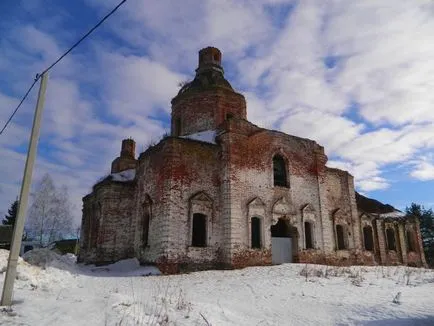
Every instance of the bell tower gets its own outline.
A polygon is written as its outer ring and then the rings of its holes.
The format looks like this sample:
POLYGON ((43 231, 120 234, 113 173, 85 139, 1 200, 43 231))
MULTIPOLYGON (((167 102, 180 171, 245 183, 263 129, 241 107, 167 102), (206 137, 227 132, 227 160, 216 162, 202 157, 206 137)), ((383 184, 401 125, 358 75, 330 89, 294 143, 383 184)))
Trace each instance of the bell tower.
POLYGON ((223 76, 224 72, 221 63, 222 54, 221 54, 220 50, 214 47, 208 47, 199 51, 199 60, 198 67, 196 70, 196 75, 203 73, 210 70, 213 70, 222 74, 223 76))
POLYGON ((181 136, 195 133, 207 130, 215 130, 225 119, 232 118, 246 119, 246 102, 244 96, 234 91, 231 85, 224 77, 224 70, 222 66, 222 54, 220 50, 214 47, 207 47, 199 50, 198 62, 195 77, 191 82, 186 83, 172 100, 172 107, 171 136, 181 136))

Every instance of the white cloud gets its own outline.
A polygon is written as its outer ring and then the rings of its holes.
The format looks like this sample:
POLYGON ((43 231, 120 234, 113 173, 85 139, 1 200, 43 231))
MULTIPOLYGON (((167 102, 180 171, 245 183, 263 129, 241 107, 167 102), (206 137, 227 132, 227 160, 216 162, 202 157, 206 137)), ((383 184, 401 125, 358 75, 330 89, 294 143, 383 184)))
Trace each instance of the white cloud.
POLYGON ((434 164, 426 162, 420 162, 417 167, 412 173, 411 171, 411 176, 423 181, 434 180, 434 164))
MULTIPOLYGON (((365 192, 388 188, 391 182, 382 175, 391 164, 413 161, 411 177, 421 180, 432 180, 432 160, 422 160, 416 156, 421 152, 430 153, 434 148, 434 46, 431 41, 434 24, 433 1, 375 1, 357 2, 329 1, 216 1, 151 1, 129 0, 104 26, 105 34, 94 34, 88 46, 77 49, 56 67, 50 76, 40 144, 41 148, 35 178, 46 172, 52 173, 58 182, 67 184, 79 210, 82 197, 98 177, 109 171, 111 161, 119 154, 120 139, 131 136, 137 140, 137 149, 164 132, 165 122, 149 118, 169 116, 171 99, 178 91, 178 82, 192 76, 197 65, 197 50, 212 44, 222 50, 226 74, 235 88, 242 88, 247 100, 249 120, 259 125, 315 140, 325 147, 327 155, 337 158, 328 165, 347 169, 354 175, 357 187, 365 192), (295 6, 290 14, 276 25, 266 6, 281 6, 282 2, 295 6), (323 62, 329 55, 336 59, 336 66, 328 69, 323 62), (354 102, 360 104, 350 112, 349 105, 354 102), (106 37, 114 32, 115 38, 106 37), (116 39, 124 40, 120 46, 116 39)), ((61 35, 54 18, 45 30, 26 23, 7 32, 0 42, 0 72, 8 77, 10 93, 0 89, 0 106, 12 108, 34 76, 55 59, 68 44, 61 35)), ((0 162, 0 168, 9 173, 0 183, 2 190, 0 204, 6 207, 15 196, 25 158, 13 149, 27 144, 36 94, 35 90, 0 140, 0 149, 9 157, 0 162)), ((86 0, 102 16, 119 1, 86 0)), ((0 115, 1 122, 10 113, 2 109, 0 115)), ((82 32, 71 31, 71 35, 78 35, 82 32)))
POLYGON ((300 108, 289 112, 291 113, 282 121, 281 129, 285 132, 307 138, 316 140, 325 146, 326 153, 329 155, 337 152, 344 146, 348 144, 352 146, 353 141, 357 138, 364 127, 363 125, 359 125, 345 118, 320 111, 306 108, 300 108))
POLYGON ((434 29, 433 12, 426 9, 427 2, 419 1, 415 2, 405 1, 384 1, 380 2, 368 1, 355 4, 348 2, 334 6, 325 29, 326 38, 331 54, 345 57, 343 64, 342 71, 337 78, 337 83, 342 90, 354 97, 362 106, 361 112, 364 118, 375 123, 387 122, 398 125, 408 122, 434 121, 434 115, 431 110, 434 100, 431 90, 434 84, 434 48, 429 40, 434 29))
POLYGON ((145 57, 131 56, 126 56, 106 53, 102 54, 101 67, 112 67, 109 69, 105 69, 103 83, 105 93, 108 95, 105 101, 110 108, 112 114, 122 121, 130 121, 138 115, 144 117, 157 111, 155 110, 164 110, 166 114, 170 114, 170 99, 175 96, 179 89, 178 83, 186 78, 180 74, 174 73, 161 64, 145 57))
POLYGON ((412 165, 413 169, 410 173, 411 176, 419 180, 424 181, 429 181, 434 180, 434 154, 429 154, 427 155, 421 155, 416 158, 416 159, 409 162, 409 165, 412 165))
POLYGON ((358 183, 358 188, 359 186, 362 191, 364 191, 383 190, 389 188, 389 184, 384 178, 380 177, 374 177, 368 180, 359 180, 358 183))
POLYGON ((381 172, 377 163, 372 161, 365 161, 361 163, 357 164, 352 163, 347 161, 331 160, 327 162, 327 166, 333 167, 345 170, 354 176, 356 182, 356 186, 358 190, 363 192, 367 192, 375 190, 381 190, 386 189, 390 187, 390 182, 380 176, 381 172))

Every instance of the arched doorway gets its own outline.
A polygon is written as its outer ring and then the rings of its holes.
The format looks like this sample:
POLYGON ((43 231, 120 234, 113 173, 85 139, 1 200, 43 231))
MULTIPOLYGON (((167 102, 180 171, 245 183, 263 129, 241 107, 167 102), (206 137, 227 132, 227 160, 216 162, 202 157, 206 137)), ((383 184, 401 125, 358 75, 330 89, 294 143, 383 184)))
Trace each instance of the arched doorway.
POLYGON ((270 227, 271 234, 272 250, 272 263, 275 264, 289 263, 294 262, 294 257, 296 257, 298 250, 298 232, 296 227, 291 226, 287 220, 280 218, 276 224, 270 227))

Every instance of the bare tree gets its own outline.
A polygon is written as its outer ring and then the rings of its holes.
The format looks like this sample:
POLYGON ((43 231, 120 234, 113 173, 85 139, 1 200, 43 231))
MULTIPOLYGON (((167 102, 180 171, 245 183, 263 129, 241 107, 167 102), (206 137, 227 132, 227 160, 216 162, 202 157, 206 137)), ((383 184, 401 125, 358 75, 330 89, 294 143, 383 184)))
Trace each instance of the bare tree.
POLYGON ((39 240, 40 245, 45 245, 51 242, 62 238, 72 232, 72 223, 71 206, 68 195, 68 191, 66 186, 62 186, 60 191, 57 190, 50 175, 47 172, 35 187, 35 191, 31 194, 33 201, 29 210, 28 223, 28 228, 33 236, 39 240))

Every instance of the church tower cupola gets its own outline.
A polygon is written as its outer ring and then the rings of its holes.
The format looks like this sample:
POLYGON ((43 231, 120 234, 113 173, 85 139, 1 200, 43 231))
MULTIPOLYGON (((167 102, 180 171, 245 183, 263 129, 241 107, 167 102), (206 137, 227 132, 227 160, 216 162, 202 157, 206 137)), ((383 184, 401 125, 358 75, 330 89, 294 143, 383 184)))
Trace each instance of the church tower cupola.
POLYGON ((215 71, 224 74, 223 68, 221 64, 221 58, 222 56, 220 50, 214 47, 208 47, 199 51, 199 59, 198 68, 196 69, 196 73, 199 74, 203 73, 207 71, 215 71))
POLYGON ((179 136, 191 134, 207 130, 215 130, 223 121, 229 117, 242 119, 246 119, 246 102, 244 96, 234 91, 231 85, 224 77, 224 70, 222 66, 222 54, 219 49, 212 47, 207 47, 199 50, 198 66, 196 70, 195 78, 191 81, 183 84, 176 97, 172 99, 172 111, 171 132, 172 136, 179 136))

